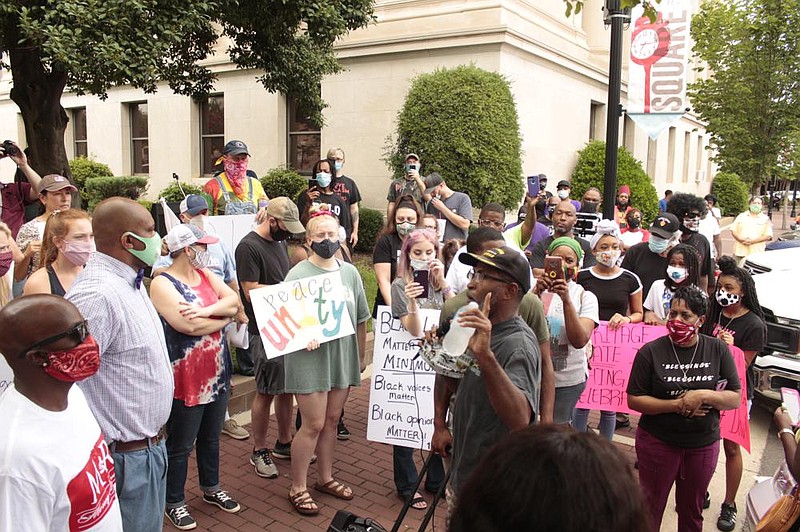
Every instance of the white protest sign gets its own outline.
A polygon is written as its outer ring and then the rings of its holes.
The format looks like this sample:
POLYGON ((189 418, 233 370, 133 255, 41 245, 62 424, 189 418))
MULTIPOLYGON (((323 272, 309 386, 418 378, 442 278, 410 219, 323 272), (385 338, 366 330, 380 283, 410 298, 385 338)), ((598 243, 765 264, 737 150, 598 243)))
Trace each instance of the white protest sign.
POLYGON ((316 340, 321 344, 337 338, 345 337, 355 333, 347 305, 347 294, 339 271, 328 273, 251 290, 250 297, 254 312, 267 357, 274 358, 289 353, 305 349, 311 340, 316 340))
POLYGON ((255 214, 245 214, 241 215, 213 216, 206 217, 204 230, 220 238, 228 247, 233 253, 241 239, 252 230, 255 223, 255 214))
MULTIPOLYGON (((433 397, 435 373, 422 357, 415 358, 418 351, 418 339, 409 334, 402 326, 399 319, 393 319, 390 307, 380 305, 374 325, 374 346, 367 433, 367 440, 401 446, 429 450, 433 431, 434 402, 433 397)), ((439 321, 439 310, 418 310, 419 319, 423 320, 423 330, 428 330, 439 321)))
POLYGON ((0 396, 4 393, 13 382, 14 378, 13 372, 5 360, 4 356, 0 355, 0 396))

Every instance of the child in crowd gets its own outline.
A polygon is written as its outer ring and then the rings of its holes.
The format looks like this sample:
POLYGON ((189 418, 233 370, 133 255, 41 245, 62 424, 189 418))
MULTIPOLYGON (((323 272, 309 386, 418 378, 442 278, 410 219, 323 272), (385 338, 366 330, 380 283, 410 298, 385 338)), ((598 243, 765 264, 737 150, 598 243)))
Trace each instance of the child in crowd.
POLYGON ((649 325, 665 325, 669 314, 670 304, 676 289, 680 286, 699 286, 700 268, 698 255, 694 248, 686 244, 678 244, 668 252, 667 257, 668 264, 665 278, 654 281, 643 305, 645 312, 644 322, 649 325))

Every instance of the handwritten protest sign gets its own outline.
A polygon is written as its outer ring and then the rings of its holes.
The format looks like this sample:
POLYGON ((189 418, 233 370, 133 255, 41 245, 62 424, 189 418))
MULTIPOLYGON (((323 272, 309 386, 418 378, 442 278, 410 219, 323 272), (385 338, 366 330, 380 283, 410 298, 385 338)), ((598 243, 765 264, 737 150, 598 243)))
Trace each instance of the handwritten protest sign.
MULTIPOLYGON (((642 345, 666 334, 666 328, 662 326, 651 326, 641 323, 624 325, 615 331, 608 328, 607 322, 601 322, 592 335, 594 350, 587 386, 578 402, 576 407, 590 409, 639 414, 627 406, 627 388, 633 361, 637 352, 642 345)), ((744 389, 746 383, 744 358, 741 349, 730 345, 731 352, 735 361, 743 391, 739 409, 721 412, 720 421, 721 437, 735 441, 750 451, 749 426, 746 396, 744 389)))
POLYGON ((2 395, 6 390, 13 382, 14 377, 13 373, 11 369, 6 362, 4 357, 0 354, 0 395, 2 395))
POLYGON ((305 348, 311 340, 317 340, 320 344, 355 333, 346 302, 346 294, 339 271, 315 276, 255 289, 250 292, 251 301, 261 337, 268 358, 273 358, 305 348))
MULTIPOLYGON (((433 418, 434 410, 433 393, 435 374, 432 368, 420 357, 414 358, 418 351, 417 339, 410 335, 402 326, 399 319, 394 319, 389 307, 379 306, 374 328, 373 374, 371 382, 367 434, 367 440, 408 447, 429 450, 433 429, 433 418)), ((418 310, 425 331, 438 322, 439 310, 418 310)))

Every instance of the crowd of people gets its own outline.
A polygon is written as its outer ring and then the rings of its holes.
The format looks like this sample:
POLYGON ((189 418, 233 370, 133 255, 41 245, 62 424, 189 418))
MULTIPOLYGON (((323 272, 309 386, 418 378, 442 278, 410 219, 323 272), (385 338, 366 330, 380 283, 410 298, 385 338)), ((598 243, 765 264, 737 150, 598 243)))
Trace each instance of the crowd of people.
MULTIPOLYGON (((269 198, 248 166, 250 157, 246 143, 232 139, 221 152, 220 170, 204 187, 211 201, 189 194, 180 205, 180 223, 159 236, 152 216, 137 202, 121 198, 104 199, 90 214, 71 205, 76 189, 67 178, 53 174, 40 179, 21 150, 3 154, 15 162, 27 183, 4 186, 0 249, 0 348, 16 378, 0 400, 0 426, 8 436, 0 444, 0 500, 5 501, 0 530, 23 519, 57 528, 79 517, 75 512, 92 512, 91 530, 160 531, 164 517, 178 530, 198 527, 185 495, 190 453, 194 448, 202 501, 232 514, 243 508, 220 481, 220 434, 254 441, 249 460, 257 477, 278 478, 276 459, 291 459, 289 501, 299 515, 319 514, 316 492, 348 501, 359 494, 335 475, 336 442, 351 437, 344 421, 349 390, 360 383, 367 361, 366 322, 383 304, 411 335, 436 346, 453 327, 474 329, 466 350, 474 361, 459 380, 437 373, 433 396, 433 435, 425 491, 446 491, 452 530, 514 529, 534 498, 548 529, 593 530, 658 529, 674 483, 680 530, 701 530, 708 486, 719 454, 719 411, 738 407, 743 389, 752 398, 752 374, 741 383, 728 344, 742 349, 747 367, 766 343, 766 328, 751 277, 736 263, 772 238, 771 225, 761 212, 759 197, 734 221, 735 257, 721 256, 717 198, 667 191, 656 219, 647 228, 626 184, 619 188, 613 219, 596 222, 585 239, 578 235, 579 214, 599 213, 602 193, 593 187, 574 200, 570 181, 559 180, 555 195, 547 191, 547 176, 539 175, 540 191, 526 194, 515 223, 507 225, 503 206, 485 203, 474 221, 470 196, 452 189, 439 173, 424 174, 422 158, 410 152, 403 161, 403 176, 392 181, 387 194, 387 221, 372 254, 378 290, 372 310, 352 255, 359 238, 359 189, 344 172, 345 151, 335 147, 314 164, 309 186, 296 198, 269 198), (250 297, 255 289, 333 272, 340 278, 354 334, 326 342, 311 340, 301 351, 269 357, 250 297), (576 408, 590 375, 593 330, 603 322, 612 330, 634 324, 665 325, 669 334, 641 346, 633 364, 628 387, 629 406, 641 414, 636 436, 639 481, 610 444, 616 428, 631 423, 627 415, 601 411, 598 437, 589 426, 589 410, 576 408), (231 376, 235 370, 255 376, 251 434, 228 416, 231 376), (548 513, 549 501, 591 482, 605 482, 610 489, 579 512, 548 513), (215 233, 208 215, 253 215, 253 229, 231 250, 215 233), (73 480, 94 467, 99 484, 95 491, 75 488, 73 480), (440 310, 439 325, 426 331, 418 313, 423 309, 440 310), (246 327, 244 347, 236 347, 235 368, 228 333, 246 327), (25 223, 24 206, 40 200, 44 211, 25 223), (44 448, 36 430, 52 433, 60 451, 44 448), (270 409, 274 407, 277 430, 274 446, 268 441, 270 409), (316 481, 309 483, 310 464, 316 464, 316 481), (37 314, 35 327, 20 317, 37 314)), ((430 501, 414 489, 419 479, 411 447, 393 446, 393 476, 397 495, 413 509, 426 510, 430 501)), ((738 444, 724 440, 726 493, 716 527, 727 532, 736 526, 736 496, 743 470, 738 444)))

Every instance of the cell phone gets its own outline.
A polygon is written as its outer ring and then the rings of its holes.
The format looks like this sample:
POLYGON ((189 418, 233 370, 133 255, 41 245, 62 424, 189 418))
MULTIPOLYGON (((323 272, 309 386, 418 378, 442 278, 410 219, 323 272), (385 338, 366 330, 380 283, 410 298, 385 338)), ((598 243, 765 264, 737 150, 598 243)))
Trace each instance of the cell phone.
POLYGON ((424 298, 428 297, 429 285, 429 270, 413 270, 413 281, 420 284, 424 291, 416 298, 424 298))
POLYGON ((538 175, 527 176, 527 194, 532 197, 536 197, 540 191, 540 183, 538 175))
POLYGON ((782 387, 781 389, 781 393, 783 405, 786 409, 791 421, 791 424, 796 427, 800 424, 800 395, 799 390, 782 387))
POLYGON ((544 260, 544 265, 545 275, 552 280, 565 279, 565 275, 563 267, 563 261, 562 257, 556 256, 546 256, 544 260))

